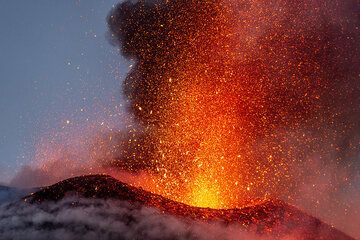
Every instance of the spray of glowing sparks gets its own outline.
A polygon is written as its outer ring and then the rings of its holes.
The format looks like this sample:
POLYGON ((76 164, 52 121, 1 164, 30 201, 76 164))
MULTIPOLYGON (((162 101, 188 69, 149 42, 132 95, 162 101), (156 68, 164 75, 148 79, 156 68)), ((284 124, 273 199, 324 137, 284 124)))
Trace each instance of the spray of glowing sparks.
MULTIPOLYGON (((359 74, 359 29, 357 1, 323 0, 316 1, 262 0, 213 0, 209 1, 183 0, 161 1, 163 0, 122 1, 109 13, 108 22, 112 41, 120 46, 122 54, 134 63, 124 83, 124 92, 128 100, 130 113, 134 117, 128 125, 126 131, 114 131, 112 127, 100 130, 98 124, 72 132, 65 136, 65 146, 47 139, 38 147, 36 158, 45 160, 46 164, 40 164, 48 182, 38 182, 34 186, 52 183, 71 176, 94 173, 107 173, 121 180, 177 201, 196 206, 218 208, 233 208, 256 203, 274 195, 291 201, 297 198, 295 190, 304 184, 312 165, 317 172, 312 175, 327 177, 324 166, 343 166, 346 171, 351 168, 351 159, 355 159, 359 152, 360 87, 359 74), (318 164, 311 160, 320 158, 318 164), (72 162, 74 158, 82 160, 72 162)), ((337 171, 329 185, 333 190, 350 180, 351 174, 347 173, 339 176, 337 171)), ((71 126, 73 122, 66 120, 66 126, 71 126)), ((101 128, 106 126, 101 120, 101 128)))
MULTIPOLYGON (((114 41, 119 43, 125 56, 137 62, 124 83, 125 92, 130 101, 130 108, 142 126, 131 130, 130 142, 132 147, 131 155, 150 168, 156 184, 151 184, 150 190, 178 201, 201 207, 226 208, 242 206, 267 197, 280 189, 284 192, 289 191, 294 184, 292 177, 296 174, 289 169, 289 165, 315 152, 326 151, 317 146, 342 135, 338 133, 331 135, 325 129, 349 129, 349 124, 337 120, 343 115, 344 96, 353 94, 356 88, 349 87, 357 76, 355 59, 356 53, 350 53, 357 38, 351 35, 351 13, 348 19, 338 18, 331 10, 331 18, 327 19, 327 1, 309 3, 305 1, 256 1, 215 0, 211 1, 176 0, 172 1, 127 1, 120 4, 109 15, 108 22, 114 41), (305 135, 306 129, 321 133, 321 141, 317 135, 305 135), (355 68, 345 67, 343 59, 346 54, 348 66, 355 68), (335 90, 340 87, 344 89, 342 94, 335 90)), ((351 7, 349 3, 339 10, 351 7)), ((349 104, 354 108, 355 102, 349 104)))

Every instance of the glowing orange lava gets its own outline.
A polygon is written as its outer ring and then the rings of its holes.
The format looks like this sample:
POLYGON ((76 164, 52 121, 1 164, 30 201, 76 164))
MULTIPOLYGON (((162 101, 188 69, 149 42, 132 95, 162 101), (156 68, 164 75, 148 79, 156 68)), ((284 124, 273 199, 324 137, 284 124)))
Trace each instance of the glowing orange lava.
MULTIPOLYGON (((242 99, 249 99, 249 95, 257 94, 246 86, 248 80, 245 75, 243 81, 239 81, 239 77, 235 72, 234 67, 242 57, 234 55, 233 51, 236 47, 238 38, 229 6, 225 4, 214 4, 212 11, 216 13, 213 17, 205 16, 211 19, 211 23, 207 24, 199 22, 206 29, 198 29, 197 36, 184 50, 177 61, 177 69, 176 73, 167 77, 166 85, 169 90, 161 93, 163 99, 160 104, 166 106, 160 115, 161 125, 154 136, 157 151, 154 158, 157 165, 157 172, 160 177, 160 183, 155 191, 169 198, 195 206, 218 208, 230 208, 242 206, 257 198, 255 189, 262 187, 265 178, 261 176, 262 169, 253 170, 254 161, 249 148, 252 131, 246 114, 240 107, 242 99), (239 93, 241 87, 246 90, 239 93)), ((251 97, 255 99, 261 95, 251 97)))
MULTIPOLYGON (((237 65, 240 61, 249 61, 241 52, 237 52, 239 47, 239 24, 243 24, 242 20, 234 18, 233 3, 216 2, 203 4, 204 9, 198 12, 190 12, 176 19, 164 20, 163 26, 174 24, 162 41, 174 38, 173 48, 180 49, 176 58, 169 54, 169 59, 155 58, 160 62, 164 61, 163 65, 174 65, 174 68, 163 73, 161 67, 153 69, 153 75, 145 75, 144 89, 154 92, 155 97, 143 103, 134 101, 135 111, 149 121, 156 118, 160 125, 149 125, 150 138, 156 149, 152 156, 158 178, 156 188, 150 190, 175 200, 196 206, 218 208, 229 208, 242 206, 259 197, 254 189, 263 188, 266 171, 270 174, 273 164, 253 169, 259 165, 253 157, 250 146, 253 140, 254 128, 246 108, 248 104, 253 112, 260 106, 264 91, 257 85, 256 76, 249 68, 243 69, 237 65), (192 24, 188 34, 176 30, 186 28, 186 24, 192 24), (243 103, 253 100, 252 104, 243 103), (157 78, 161 79, 161 83, 157 83, 157 78), (152 86, 148 81, 154 81, 152 86)), ((139 65, 151 58, 153 51, 140 51, 139 65)), ((160 53, 163 45, 169 51, 164 43, 155 46, 160 53)), ((175 4, 168 3, 170 7, 182 9, 175 4)), ((159 9, 154 7, 153 14, 158 14, 159 9)), ((198 2, 191 2, 195 10, 198 2)), ((259 194, 263 199, 266 194, 259 194)))
MULTIPOLYGON (((105 162, 100 169, 108 166, 119 169, 143 173, 133 177, 125 176, 131 183, 174 200, 201 207, 224 208, 240 207, 276 194, 288 197, 297 183, 296 176, 302 176, 304 172, 299 171, 301 164, 316 154, 328 154, 326 148, 318 145, 334 142, 334 134, 327 129, 347 129, 346 123, 339 118, 335 128, 336 120, 342 113, 337 111, 349 103, 334 105, 338 100, 353 92, 349 89, 343 93, 336 89, 343 89, 343 70, 334 70, 343 51, 337 49, 337 41, 345 41, 350 46, 355 40, 323 21, 321 9, 302 1, 255 1, 219 0, 209 1, 186 0, 182 1, 126 1, 119 4, 109 15, 108 22, 114 42, 119 44, 123 55, 135 62, 124 83, 124 89, 134 121, 129 124, 127 133, 118 133, 118 143, 110 135, 110 140, 100 140, 90 158, 105 162), (314 24, 316 19, 320 25, 314 24)), ((352 49, 344 46, 344 50, 352 49)))

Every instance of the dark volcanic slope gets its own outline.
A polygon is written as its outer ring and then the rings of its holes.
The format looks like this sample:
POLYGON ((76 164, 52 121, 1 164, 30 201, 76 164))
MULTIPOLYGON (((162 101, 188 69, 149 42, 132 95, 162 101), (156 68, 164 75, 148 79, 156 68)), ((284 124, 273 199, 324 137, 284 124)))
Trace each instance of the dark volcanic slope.
POLYGON ((343 233, 313 217, 279 200, 273 200, 257 205, 240 209, 230 209, 224 210, 194 207, 167 199, 159 195, 154 194, 121 182, 107 175, 91 175, 72 178, 65 180, 43 189, 23 199, 29 203, 41 203, 47 201, 58 201, 68 196, 73 196, 85 198, 108 199, 114 199, 126 201, 132 203, 133 205, 154 207, 165 213, 179 217, 208 221, 220 221, 226 223, 238 223, 246 229, 262 234, 269 234, 273 236, 284 236, 294 232, 302 239, 325 239, 348 240, 352 239, 343 233))

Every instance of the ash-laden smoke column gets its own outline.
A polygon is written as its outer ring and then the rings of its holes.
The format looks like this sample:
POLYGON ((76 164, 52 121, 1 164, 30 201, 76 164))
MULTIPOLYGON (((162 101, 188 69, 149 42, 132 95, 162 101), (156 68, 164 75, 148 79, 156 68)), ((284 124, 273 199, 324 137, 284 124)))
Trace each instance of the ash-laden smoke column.
POLYGON ((279 194, 284 196, 293 190, 311 169, 303 168, 312 156, 320 156, 321 164, 351 167, 357 171, 355 158, 359 151, 360 86, 359 81, 359 5, 356 0, 282 1, 253 1, 223 0, 201 1, 194 0, 124 1, 113 9, 108 18, 112 40, 121 47, 122 54, 136 63, 125 80, 124 91, 129 101, 131 110, 140 126, 131 130, 127 162, 119 162, 114 164, 142 167, 152 172, 159 180, 155 191, 173 199, 194 205, 222 208, 240 206, 253 199, 279 194))

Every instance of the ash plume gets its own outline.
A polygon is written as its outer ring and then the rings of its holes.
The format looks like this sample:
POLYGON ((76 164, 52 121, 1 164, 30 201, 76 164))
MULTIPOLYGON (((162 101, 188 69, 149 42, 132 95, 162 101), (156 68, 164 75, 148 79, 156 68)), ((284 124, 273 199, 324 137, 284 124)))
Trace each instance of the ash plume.
MULTIPOLYGON (((188 181, 197 177, 193 175, 194 164, 214 167, 210 160, 201 160, 201 156, 209 154, 204 143, 215 142, 216 160, 227 155, 218 165, 230 170, 225 175, 204 172, 209 176, 232 179, 239 178, 243 188, 223 190, 222 196, 230 191, 248 198, 270 195, 279 195, 308 209, 317 202, 329 202, 332 197, 339 195, 338 188, 351 188, 360 174, 359 155, 360 82, 359 77, 360 62, 359 39, 359 1, 331 1, 325 0, 313 2, 303 1, 237 1, 229 0, 197 1, 193 0, 157 1, 126 1, 117 5, 108 16, 111 41, 120 48, 122 54, 136 63, 124 81, 124 93, 129 101, 129 109, 139 124, 128 141, 137 143, 129 151, 143 164, 143 168, 161 176, 169 176, 172 180, 165 192, 177 199, 176 192, 181 190, 188 181), (316 193, 321 187, 327 191, 321 196, 316 194, 305 201, 299 196, 304 192, 316 193), (193 162, 200 157, 200 163, 193 162), (223 130, 217 128, 224 125, 223 130)), ((356 209, 353 203, 344 200, 333 214, 325 214, 330 221, 335 221, 346 206, 356 209)), ((111 163, 132 166, 131 158, 124 161, 120 159, 111 163)), ((225 180, 219 189, 224 189, 235 181, 225 180)), ((318 215, 325 213, 323 208, 318 215)))
MULTIPOLYGON (((359 149, 356 145, 359 137, 359 48, 357 43, 359 39, 358 27, 359 23, 358 13, 359 7, 357 1, 321 1, 310 4, 304 1, 257 2, 249 1, 208 1, 204 2, 189 0, 185 1, 125 1, 116 6, 108 16, 108 22, 111 33, 111 41, 119 46, 123 55, 136 63, 124 82, 124 92, 130 101, 129 108, 141 125, 135 131, 130 140, 140 141, 136 146, 136 152, 148 152, 150 156, 140 157, 156 166, 158 145, 155 140, 162 128, 172 121, 170 108, 176 107, 178 100, 173 96, 181 89, 181 85, 197 84, 201 88, 206 88, 210 85, 214 88, 232 87, 225 94, 231 95, 234 109, 239 118, 245 116, 242 122, 247 140, 251 138, 270 143, 277 141, 282 132, 300 134, 307 132, 313 135, 310 139, 301 139, 295 135, 296 146, 311 152, 321 149, 319 142, 326 142, 338 149, 336 158, 343 160, 341 164, 350 164, 357 168, 351 158, 356 156, 359 149), (194 64, 202 70, 200 66, 205 65, 209 76, 195 80, 196 72, 193 79, 177 79, 184 72, 188 71, 190 64, 194 64), (218 49, 208 49, 215 46, 220 48, 228 44, 232 44, 230 50, 236 55, 235 61, 228 65, 229 53, 217 53, 218 49), (226 33, 236 37, 222 36, 218 37, 215 33, 222 34, 221 23, 224 28, 231 27, 226 33), (228 15, 224 21, 222 16, 229 12, 234 15, 234 20, 228 15), (231 71, 231 77, 226 76, 226 71, 231 71), (222 78, 226 79, 228 83, 224 83, 222 78)), ((296 157, 304 158, 304 151, 300 150, 296 157)))

